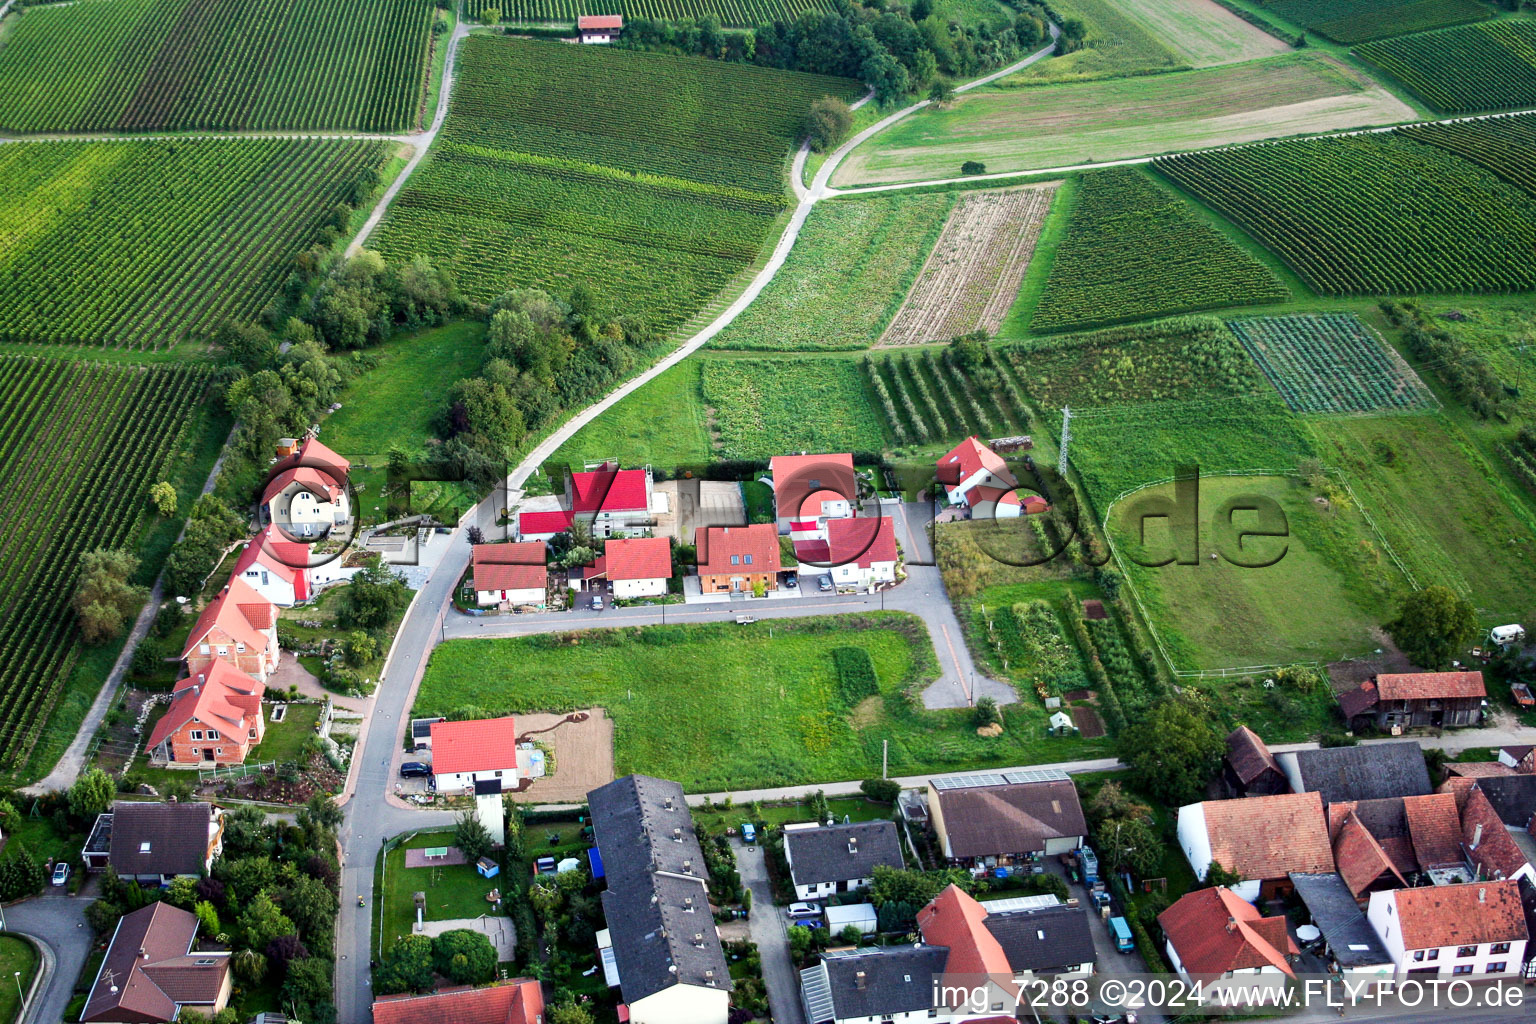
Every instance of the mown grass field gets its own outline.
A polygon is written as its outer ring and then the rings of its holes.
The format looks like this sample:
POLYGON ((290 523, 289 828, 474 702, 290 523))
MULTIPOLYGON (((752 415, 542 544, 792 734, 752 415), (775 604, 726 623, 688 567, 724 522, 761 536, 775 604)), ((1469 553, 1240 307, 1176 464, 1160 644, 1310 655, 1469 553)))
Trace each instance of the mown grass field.
MULTIPOLYGON (((1109 533, 1155 626, 1180 668, 1226 668, 1330 659, 1359 654, 1380 646, 1374 630, 1395 612, 1393 596, 1409 587, 1375 542, 1357 511, 1335 508, 1323 510, 1313 501, 1316 494, 1299 479, 1276 477, 1205 477, 1200 481, 1199 564, 1151 567, 1129 564, 1131 555, 1154 561, 1172 554, 1166 519, 1146 521, 1146 548, 1138 544, 1135 508, 1140 495, 1125 498, 1110 514, 1109 533), (1232 527, 1255 521, 1241 513, 1231 521, 1215 518, 1225 502, 1257 495, 1277 501, 1289 523, 1285 538, 1251 538, 1243 543, 1243 557, 1262 562, 1284 553, 1272 566, 1247 569, 1209 555, 1217 550, 1238 554, 1232 527)), ((1160 485, 1143 493, 1172 497, 1173 485, 1160 485)))
POLYGON ((720 452, 725 458, 764 459, 789 451, 880 451, 886 443, 886 430, 867 397, 858 363, 848 358, 739 359, 713 358, 702 362, 702 394, 719 436, 720 452))
POLYGON ((677 780, 690 792, 730 790, 878 776, 883 741, 889 740, 892 775, 1006 764, 1074 757, 1084 748, 1069 740, 1046 740, 1034 713, 1021 710, 1000 738, 977 737, 965 711, 931 712, 911 709, 901 691, 935 678, 934 654, 929 637, 916 618, 890 613, 773 622, 744 627, 728 624, 652 627, 511 639, 451 641, 434 651, 415 703, 416 712, 438 712, 470 705, 495 713, 604 707, 615 723, 615 772, 641 771, 677 780), (831 650, 854 645, 870 653, 881 692, 849 709, 839 701, 831 650))
POLYGON ((1063 18, 1076 17, 1086 26, 1086 46, 1076 52, 1036 63, 1004 80, 1005 84, 1031 85, 1047 82, 1064 82, 1171 70, 1188 66, 1184 60, 1121 5, 1108 0, 1053 0, 1051 8, 1063 18))
POLYGON ((711 446, 704 415, 700 381, 701 361, 690 358, 669 369, 596 418, 556 452, 551 461, 557 466, 573 465, 579 469, 583 464, 613 457, 626 466, 649 464, 669 470, 676 466, 701 464, 710 460, 711 446))
POLYGON ((1118 13, 1161 42, 1189 65, 1199 67, 1252 60, 1287 52, 1291 48, 1280 40, 1243 20, 1210 0, 1128 0, 1118 6, 1118 13))
POLYGON ((881 196, 817 203, 782 268, 759 297, 734 322, 709 343, 711 348, 776 350, 859 349, 874 344, 910 288, 955 202, 954 194, 934 194, 881 196))
POLYGON ((414 892, 426 893, 424 919, 429 922, 464 919, 494 913, 494 908, 484 897, 493 889, 506 889, 506 882, 501 878, 485 879, 478 874, 473 864, 415 868, 405 867, 407 850, 455 845, 452 830, 444 832, 424 832, 407 839, 384 854, 382 889, 376 890, 374 898, 382 901, 382 915, 376 910, 371 915, 375 924, 375 952, 387 951, 398 936, 411 934, 415 919, 414 892), (377 931, 382 917, 382 931, 377 931))
POLYGON ((1166 74, 1024 89, 991 88, 969 93, 945 111, 924 111, 901 122, 855 149, 833 175, 836 186, 955 177, 966 160, 982 161, 989 173, 1067 166, 1412 119, 1413 110, 1385 90, 1329 56, 1301 53, 1242 64, 1166 74))

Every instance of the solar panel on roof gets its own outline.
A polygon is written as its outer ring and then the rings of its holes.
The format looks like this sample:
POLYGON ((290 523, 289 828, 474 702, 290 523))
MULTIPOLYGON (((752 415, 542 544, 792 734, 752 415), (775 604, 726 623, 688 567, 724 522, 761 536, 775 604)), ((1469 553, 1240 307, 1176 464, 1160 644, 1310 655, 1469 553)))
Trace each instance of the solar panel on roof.
POLYGON ((1069 774, 1058 769, 1032 769, 1019 768, 1004 770, 1000 772, 985 772, 936 777, 930 780, 935 789, 944 790, 1058 781, 1069 781, 1069 774))

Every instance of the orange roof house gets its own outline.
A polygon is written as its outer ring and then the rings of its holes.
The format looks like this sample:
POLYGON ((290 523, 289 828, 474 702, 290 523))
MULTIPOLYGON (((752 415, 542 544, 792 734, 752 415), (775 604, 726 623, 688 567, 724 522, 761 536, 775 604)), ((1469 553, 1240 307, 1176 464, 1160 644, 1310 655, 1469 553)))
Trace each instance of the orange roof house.
POLYGON ((1184 976, 1224 976, 1229 974, 1275 972, 1295 977, 1288 958, 1300 953, 1287 931, 1285 917, 1263 917, 1256 908, 1225 887, 1219 886, 1188 893, 1157 917, 1166 939, 1171 965, 1184 976))
POLYGON ((1356 812, 1350 810, 1339 823, 1333 842, 1334 857, 1338 872, 1352 895, 1358 899, 1366 890, 1408 885, 1407 881, 1382 846, 1361 821, 1356 812))
POLYGON ((547 598, 547 547, 544 541, 486 544, 473 545, 472 552, 473 581, 480 605, 491 605, 506 602, 514 604, 542 604, 547 598))
POLYGON ((481 988, 459 987, 446 989, 427 995, 400 995, 379 997, 373 1004, 373 1024, 418 1024, 429 1021, 433 1024, 544 1024, 544 1002, 539 981, 523 978, 481 988))
POLYGON ((701 527, 696 530, 697 569, 702 593, 750 592, 760 582, 766 590, 777 590, 777 576, 781 567, 779 537, 775 524, 763 523, 733 527, 701 527))
POLYGON ((515 717, 507 716, 503 718, 456 721, 437 721, 430 725, 433 774, 437 777, 440 790, 470 785, 478 778, 501 778, 507 790, 513 789, 517 775, 517 751, 515 717))
POLYGON ((204 673, 181 679, 175 684, 171 704, 154 726, 146 742, 146 749, 154 761, 178 764, 240 764, 264 737, 265 724, 261 704, 265 691, 265 683, 238 670, 226 661, 213 660, 204 673))
POLYGON ((1452 974, 1455 960, 1468 958, 1461 953, 1465 947, 1483 947, 1487 944, 1506 944, 1502 950, 1480 949, 1471 958, 1484 960, 1483 966, 1474 968, 1479 975, 1517 973, 1524 958, 1524 948, 1529 938, 1518 881, 1509 879, 1427 886, 1372 893, 1367 913, 1371 925, 1394 956, 1399 971, 1414 970, 1428 964, 1438 964, 1441 973, 1452 974), (1504 963, 1503 971, 1493 970, 1493 962, 1504 963), (1440 951, 1431 958, 1426 952, 1431 950, 1440 951))
POLYGON ((1179 809, 1177 829, 1180 845, 1197 876, 1203 879, 1213 861, 1245 880, 1237 888, 1240 898, 1256 897, 1290 889, 1289 873, 1332 873, 1336 868, 1320 795, 1315 791, 1190 804, 1179 809))
POLYGON ((223 661, 263 682, 276 667, 279 653, 276 633, 277 607, 235 576, 203 611, 191 631, 181 655, 190 676, 205 674, 214 661, 223 661))
POLYGON ((781 528, 788 526, 790 532, 799 534, 824 529, 827 518, 851 515, 858 498, 858 484, 851 453, 776 456, 769 460, 777 517, 781 528))
POLYGON ((609 539, 605 542, 604 551, 593 571, 587 574, 589 579, 597 576, 606 577, 611 583, 615 597, 625 599, 665 594, 672 571, 671 542, 665 537, 609 539))
POLYGON ((1428 795, 1403 798, 1403 804, 1415 857, 1421 871, 1455 866, 1461 863, 1459 810, 1455 796, 1447 792, 1428 795))
MULTIPOLYGON (((970 436, 937 460, 935 468, 936 479, 944 488, 949 504, 965 504, 975 509, 984 503, 998 503, 1018 486, 1018 482, 1003 458, 975 436, 970 436)), ((1010 504, 1017 507, 1019 501, 1013 496, 1010 504)))

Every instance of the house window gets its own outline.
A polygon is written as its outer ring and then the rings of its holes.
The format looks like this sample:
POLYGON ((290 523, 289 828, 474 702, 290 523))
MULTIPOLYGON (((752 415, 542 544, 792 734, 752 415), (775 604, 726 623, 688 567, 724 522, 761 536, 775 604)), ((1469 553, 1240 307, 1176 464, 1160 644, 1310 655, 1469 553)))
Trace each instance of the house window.
POLYGON ((753 563, 753 554, 746 554, 744 557, 745 564, 749 565, 753 563))
POLYGON ((246 647, 243 642, 239 642, 236 646, 236 652, 242 654, 246 652, 246 647))
POLYGON ((1507 966, 1507 962, 1496 962, 1488 964, 1484 973, 1493 974, 1505 973, 1507 966))
POLYGON ((739 555, 731 555, 730 565, 737 565, 741 564, 739 555))
POLYGON ((222 756, 222 747, 218 747, 215 751, 216 756, 222 756))
POLYGON ((1500 954, 1508 954, 1512 945, 1508 942, 1493 943, 1490 948, 1490 953, 1495 955, 1500 954))
POLYGON ((221 657, 227 656, 228 652, 227 646, 219 646, 217 649, 217 655, 221 657))
POLYGON ((1453 966, 1453 974, 1458 975, 1462 975, 1471 974, 1473 971, 1473 965, 1469 964, 1461 964, 1453 966))
POLYGON ((249 738, 254 739, 257 737, 257 730, 253 728, 249 730, 249 738))
POLYGON ((1476 956, 1477 952, 1477 946, 1459 946, 1457 952, 1457 957, 1469 957, 1476 956))
POLYGON ((206 738, 211 741, 214 740, 218 740, 220 737, 217 731, 208 729, 206 738))
POLYGON ((1427 956, 1427 960, 1434 961, 1438 959, 1440 950, 1437 948, 1428 951, 1427 956))
POLYGON ((199 653, 203 655, 209 655, 211 652, 211 648, 209 644, 204 643, 199 645, 199 653))
POLYGON ((151 841, 144 841, 140 843, 139 852, 142 853, 147 853, 151 852, 151 841))
POLYGON ((194 741, 201 741, 203 738, 203 732, 200 730, 193 730, 191 733, 191 739, 194 741))

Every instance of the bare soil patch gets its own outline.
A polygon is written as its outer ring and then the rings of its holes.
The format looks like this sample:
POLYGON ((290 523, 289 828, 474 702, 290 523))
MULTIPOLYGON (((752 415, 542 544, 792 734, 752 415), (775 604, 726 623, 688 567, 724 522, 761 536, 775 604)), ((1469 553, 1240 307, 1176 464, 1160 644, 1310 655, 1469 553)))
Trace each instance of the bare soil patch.
POLYGON ((579 803, 585 800, 587 792, 614 780, 613 722, 600 707, 567 714, 527 714, 518 716, 520 735, 529 737, 548 748, 554 757, 555 769, 553 774, 527 784, 512 794, 517 801, 536 803, 579 803))
POLYGON ((1104 736, 1106 731, 1103 721, 1095 710, 1089 707, 1073 707, 1070 715, 1083 738, 1096 738, 1104 736))
POLYGON ((1085 619, 1092 620, 1103 620, 1108 618, 1108 614, 1102 602, 1096 599, 1090 599, 1082 601, 1082 611, 1085 619))

